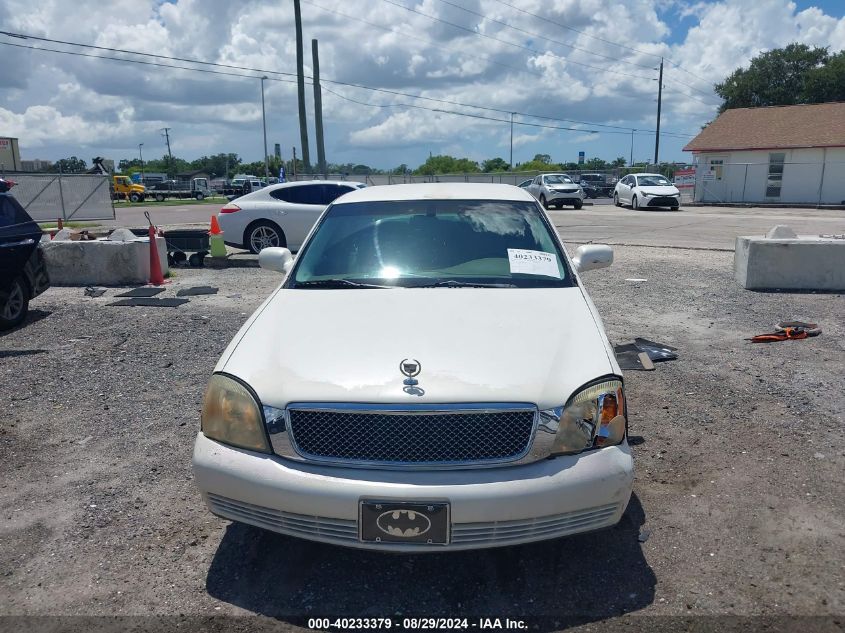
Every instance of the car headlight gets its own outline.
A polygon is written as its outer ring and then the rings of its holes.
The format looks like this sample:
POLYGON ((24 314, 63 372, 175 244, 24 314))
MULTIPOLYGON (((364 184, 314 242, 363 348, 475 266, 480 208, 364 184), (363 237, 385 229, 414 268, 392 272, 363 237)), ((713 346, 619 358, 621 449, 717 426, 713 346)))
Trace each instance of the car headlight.
POLYGON ((641 194, 645 197, 649 197, 655 195, 655 194, 648 192, 641 192, 641 194))
POLYGON ((201 431, 209 438, 234 446, 255 451, 269 453, 271 452, 263 426, 263 417, 257 400, 246 386, 233 378, 222 374, 214 374, 209 381, 204 397, 201 420, 201 431))
POLYGON ((540 412, 540 424, 547 430, 556 430, 551 455, 578 453, 587 449, 616 445, 623 441, 626 433, 627 419, 624 391, 621 380, 614 378, 608 378, 587 386, 572 396, 565 406, 540 412))

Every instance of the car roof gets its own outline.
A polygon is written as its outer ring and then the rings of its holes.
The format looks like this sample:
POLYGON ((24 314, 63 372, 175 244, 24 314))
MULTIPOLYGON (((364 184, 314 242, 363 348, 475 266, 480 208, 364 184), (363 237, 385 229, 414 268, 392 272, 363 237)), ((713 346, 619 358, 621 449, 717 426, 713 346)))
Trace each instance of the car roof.
POLYGON ((385 201, 420 200, 424 199, 441 200, 449 199, 464 200, 494 200, 517 201, 535 201, 534 197, 523 189, 510 184, 478 183, 417 183, 412 184, 380 185, 357 189, 344 195, 339 201, 343 203, 385 201))
POLYGON ((668 179, 669 178, 663 175, 664 174, 654 173, 636 173, 634 174, 630 174, 628 175, 639 176, 656 176, 663 177, 668 179))

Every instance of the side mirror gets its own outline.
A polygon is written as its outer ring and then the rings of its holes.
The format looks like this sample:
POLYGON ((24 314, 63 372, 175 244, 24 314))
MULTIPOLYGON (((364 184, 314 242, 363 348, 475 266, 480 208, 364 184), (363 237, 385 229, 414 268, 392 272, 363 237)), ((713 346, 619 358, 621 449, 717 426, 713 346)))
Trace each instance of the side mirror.
POLYGON ((263 249, 259 253, 259 263, 260 267, 266 269, 286 274, 290 271, 293 266, 294 261, 291 253, 287 248, 275 247, 271 247, 263 249))
POLYGON ((604 268, 610 266, 613 261, 613 251, 610 246, 601 244, 589 244, 581 246, 576 250, 572 260, 576 270, 580 273, 596 269, 604 268))

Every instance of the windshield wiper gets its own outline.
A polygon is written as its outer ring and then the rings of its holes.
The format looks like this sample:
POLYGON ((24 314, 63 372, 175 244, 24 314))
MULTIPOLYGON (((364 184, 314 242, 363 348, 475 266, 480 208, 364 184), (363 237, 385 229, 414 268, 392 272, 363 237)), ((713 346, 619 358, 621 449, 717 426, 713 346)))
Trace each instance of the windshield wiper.
POLYGON ((293 288, 324 288, 328 289, 335 288, 351 288, 374 289, 382 289, 393 288, 391 286, 363 283, 354 281, 347 279, 337 278, 339 279, 325 279, 296 282, 293 288))
POLYGON ((466 282, 452 279, 435 282, 431 284, 425 284, 415 285, 411 287, 418 288, 445 287, 464 287, 487 288, 510 288, 517 287, 516 285, 507 283, 490 283, 466 282))

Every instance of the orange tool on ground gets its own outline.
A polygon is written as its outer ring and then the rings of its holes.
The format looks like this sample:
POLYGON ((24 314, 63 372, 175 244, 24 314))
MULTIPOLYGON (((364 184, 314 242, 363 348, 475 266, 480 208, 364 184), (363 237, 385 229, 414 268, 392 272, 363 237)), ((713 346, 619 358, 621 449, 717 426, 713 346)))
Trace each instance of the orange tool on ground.
POLYGON ((787 340, 799 340, 817 336, 822 333, 817 324, 795 321, 777 323, 775 332, 762 334, 746 339, 754 343, 762 343, 775 342, 787 340))

